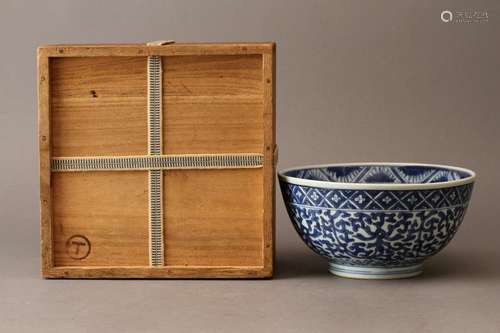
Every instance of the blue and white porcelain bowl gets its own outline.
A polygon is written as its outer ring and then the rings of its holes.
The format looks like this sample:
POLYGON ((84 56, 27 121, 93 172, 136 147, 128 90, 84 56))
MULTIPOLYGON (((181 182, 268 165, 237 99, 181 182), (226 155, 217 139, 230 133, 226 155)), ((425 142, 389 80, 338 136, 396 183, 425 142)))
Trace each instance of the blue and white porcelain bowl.
POLYGON ((287 210, 295 228, 305 243, 315 252, 328 259, 330 272, 338 276, 368 279, 386 279, 412 277, 421 273, 423 261, 443 249, 453 237, 464 218, 472 192, 475 175, 473 171, 462 168, 428 164, 359 163, 355 164, 338 164, 300 167, 279 171, 280 186, 287 210))

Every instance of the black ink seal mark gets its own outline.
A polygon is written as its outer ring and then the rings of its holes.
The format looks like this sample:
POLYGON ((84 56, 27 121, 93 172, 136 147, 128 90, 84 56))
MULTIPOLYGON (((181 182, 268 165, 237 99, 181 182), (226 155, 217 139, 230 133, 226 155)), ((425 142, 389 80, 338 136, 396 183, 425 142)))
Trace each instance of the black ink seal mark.
POLYGON ((79 260, 86 259, 84 258, 88 257, 91 251, 91 245, 89 240, 85 236, 79 235, 74 235, 68 239, 66 243, 66 249, 67 253, 72 259, 79 260))

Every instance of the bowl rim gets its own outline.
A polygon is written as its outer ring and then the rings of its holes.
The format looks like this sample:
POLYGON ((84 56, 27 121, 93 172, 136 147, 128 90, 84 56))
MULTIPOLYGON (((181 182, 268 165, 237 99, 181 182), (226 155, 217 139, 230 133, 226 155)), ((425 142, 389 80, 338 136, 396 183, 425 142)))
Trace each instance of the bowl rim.
POLYGON ((288 168, 279 171, 278 174, 279 179, 288 183, 305 186, 332 189, 372 190, 422 190, 443 188, 452 187, 473 183, 476 177, 476 173, 469 169, 446 165, 422 163, 418 163, 378 162, 355 162, 353 163, 333 163, 327 164, 307 165, 288 168), (290 171, 304 169, 309 169, 327 167, 358 166, 369 166, 367 165, 380 166, 384 165, 389 166, 421 166, 447 169, 451 170, 464 172, 470 175, 466 178, 455 180, 442 182, 428 183, 415 183, 411 184, 393 183, 354 183, 336 182, 313 180, 306 179, 288 176, 284 174, 290 171))

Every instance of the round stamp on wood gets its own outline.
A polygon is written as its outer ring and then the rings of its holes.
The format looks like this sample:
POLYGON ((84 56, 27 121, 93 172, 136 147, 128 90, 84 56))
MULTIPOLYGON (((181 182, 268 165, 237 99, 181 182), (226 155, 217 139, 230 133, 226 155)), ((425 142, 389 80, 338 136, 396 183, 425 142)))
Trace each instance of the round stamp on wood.
POLYGON ((79 260, 86 259, 84 258, 88 257, 91 251, 91 244, 89 240, 85 236, 79 235, 72 235, 66 242, 66 249, 67 253, 72 259, 79 260))

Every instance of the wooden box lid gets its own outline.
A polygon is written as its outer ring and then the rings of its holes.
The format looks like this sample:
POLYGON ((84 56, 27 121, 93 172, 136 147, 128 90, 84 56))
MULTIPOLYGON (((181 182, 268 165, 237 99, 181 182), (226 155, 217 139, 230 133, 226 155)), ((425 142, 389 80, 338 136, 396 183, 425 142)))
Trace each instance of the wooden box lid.
POLYGON ((173 44, 164 45, 131 44, 123 45, 63 45, 43 46, 38 49, 38 104, 39 128, 42 274, 49 278, 233 278, 271 277, 273 269, 275 142, 275 43, 173 44))

